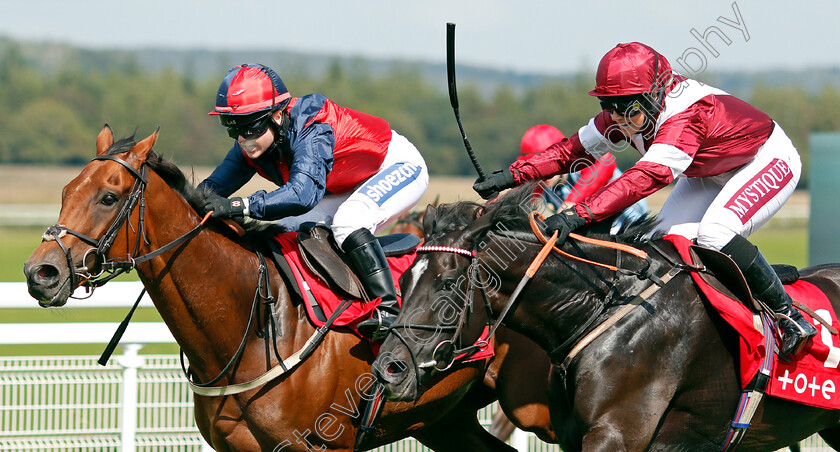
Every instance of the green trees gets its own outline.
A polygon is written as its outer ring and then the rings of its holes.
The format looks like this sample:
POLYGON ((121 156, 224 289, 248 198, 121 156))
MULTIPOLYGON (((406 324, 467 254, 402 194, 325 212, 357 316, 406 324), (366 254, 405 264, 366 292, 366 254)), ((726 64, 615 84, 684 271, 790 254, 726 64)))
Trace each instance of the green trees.
MULTIPOLYGON (((187 61, 187 71, 149 70, 129 56, 87 53, 68 63, 44 70, 46 54, 37 62, 26 59, 18 43, 0 40, 0 164, 30 163, 75 164, 86 162, 93 154, 94 138, 104 123, 110 124, 118 136, 130 135, 137 128, 141 137, 161 126, 161 135, 155 150, 182 165, 215 165, 232 145, 217 119, 206 114, 213 106, 214 94, 231 58, 220 56, 218 74, 202 78, 195 75, 193 65, 187 61)), ((336 60, 318 77, 309 76, 304 64, 281 74, 293 96, 319 91, 340 104, 386 118, 393 128, 416 144, 429 164, 430 172, 437 175, 473 174, 447 97, 444 71, 437 82, 430 82, 413 63, 398 64, 386 74, 372 76, 371 65, 362 60, 343 62, 336 60)), ((569 136, 599 111, 597 102, 586 94, 593 82, 591 75, 524 88, 488 88, 467 80, 459 81, 459 103, 464 126, 477 155, 488 172, 504 167, 517 157, 520 138, 528 127, 541 123, 553 124, 569 136)), ((832 84, 810 92, 798 87, 776 88, 758 82, 745 99, 766 111, 783 126, 801 152, 807 167, 808 134, 813 131, 840 130, 840 92, 832 84)), ((619 167, 626 168, 639 158, 634 152, 618 154, 619 167)))

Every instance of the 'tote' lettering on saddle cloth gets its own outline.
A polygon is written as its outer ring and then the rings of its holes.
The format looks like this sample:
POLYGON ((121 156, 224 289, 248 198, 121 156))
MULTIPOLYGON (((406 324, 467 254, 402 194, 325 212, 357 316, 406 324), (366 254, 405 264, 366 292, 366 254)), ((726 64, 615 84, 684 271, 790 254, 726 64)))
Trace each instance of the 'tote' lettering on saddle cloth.
MULTIPOLYGON (((773 396, 827 409, 840 409, 840 372, 837 367, 840 362, 840 341, 837 336, 833 336, 825 326, 813 320, 807 313, 803 312, 803 316, 815 324, 819 332, 807 345, 804 351, 789 363, 776 360, 773 370, 772 379, 768 393, 773 396)), ((801 280, 785 288, 794 299, 807 305, 819 316, 827 322, 830 318, 833 328, 839 328, 838 320, 826 295, 811 283, 801 280)))
MULTIPOLYGON (((783 362, 774 357, 768 395, 826 409, 840 409, 840 338, 833 336, 826 327, 813 319, 804 311, 803 316, 817 326, 819 332, 791 362, 783 362)), ((697 273, 692 273, 693 279, 711 305, 739 334, 739 356, 741 384, 745 387, 755 376, 766 353, 763 343, 763 334, 753 326, 752 313, 744 304, 727 296, 711 287, 697 273)), ((810 282, 800 280, 784 287, 794 299, 806 305, 827 322, 830 318, 833 328, 840 328, 840 323, 826 295, 810 282)), ((687 249, 693 243, 682 236, 669 235, 664 238, 671 241, 686 261, 692 262, 687 249)))

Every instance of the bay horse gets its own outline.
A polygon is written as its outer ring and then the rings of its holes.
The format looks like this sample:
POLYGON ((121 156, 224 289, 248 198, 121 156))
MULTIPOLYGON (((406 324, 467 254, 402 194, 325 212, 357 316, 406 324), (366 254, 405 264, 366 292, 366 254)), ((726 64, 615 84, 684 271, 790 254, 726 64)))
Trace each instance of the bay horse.
MULTIPOLYGON (((421 396, 425 381, 445 373, 454 347, 471 344, 484 326, 497 321, 519 282, 526 282, 504 319, 504 325, 529 337, 551 355, 554 365, 549 394, 551 418, 560 446, 566 451, 631 451, 654 450, 706 451, 721 450, 741 394, 736 333, 702 298, 687 271, 681 271, 643 303, 609 327, 565 362, 577 340, 655 284, 638 276, 646 268, 659 277, 675 268, 671 262, 680 262, 675 246, 656 235, 650 237, 656 221, 650 218, 621 231, 615 240, 649 252, 649 262, 616 250, 571 239, 562 245, 562 251, 600 263, 616 263, 621 273, 551 253, 529 282, 522 276, 543 247, 531 230, 526 210, 531 210, 534 186, 526 185, 484 206, 467 202, 427 209, 424 222, 425 248, 401 279, 405 305, 372 368, 392 400, 413 400, 421 396)), ((740 444, 740 451, 777 450, 818 432, 831 447, 840 448, 840 411, 822 409, 765 396, 740 444)), ((840 266, 833 264, 800 269, 800 278, 817 286, 828 296, 836 312, 840 298, 840 266)), ((609 239, 595 231, 597 224, 580 234, 609 239)))
MULTIPOLYGON (((419 211, 410 211, 403 214, 395 221, 389 232, 392 233, 409 233, 417 236, 423 239, 422 220, 425 211, 421 210, 419 211)), ((431 205, 436 205, 436 203, 432 203, 431 205)))
MULTIPOLYGON (((521 334, 503 327, 498 330, 492 340, 496 355, 488 360, 488 370, 484 376, 483 385, 493 390, 498 398, 501 409, 496 411, 488 428, 490 433, 503 440, 507 440, 516 428, 533 433, 544 442, 556 444, 556 438, 550 426, 550 416, 547 399, 548 387, 548 377, 551 365, 547 355, 532 341, 521 334)), ((389 233, 410 233, 424 239, 423 225, 425 210, 408 211, 399 217, 391 228, 389 233)), ((439 196, 429 206, 436 207, 439 203, 439 196)))
MULTIPOLYGON (((63 190, 58 224, 50 228, 23 267, 30 293, 43 307, 62 307, 78 286, 107 283, 97 276, 105 269, 135 269, 159 312, 187 358, 192 381, 219 386, 249 382, 304 348, 315 332, 302 303, 296 303, 275 266, 266 264, 254 245, 230 232, 227 226, 214 220, 204 224, 199 213, 204 200, 175 165, 152 152, 159 131, 136 143, 134 136, 115 141, 111 128, 106 124, 96 138, 96 156, 63 190), (263 304, 277 307, 274 336, 268 335, 268 323, 252 322, 255 310, 259 319, 263 304)), ((361 420, 362 398, 375 381, 369 371, 374 355, 369 344, 348 331, 331 331, 305 361, 278 378, 238 394, 215 396, 194 395, 195 421, 204 439, 218 451, 353 451, 361 420)), ((514 450, 485 431, 477 421, 476 410, 493 399, 463 399, 470 385, 485 375, 485 362, 459 364, 453 373, 436 378, 427 394, 412 403, 386 402, 375 429, 367 434, 359 449, 367 449, 412 436, 433 449, 443 451, 509 451, 514 450)))

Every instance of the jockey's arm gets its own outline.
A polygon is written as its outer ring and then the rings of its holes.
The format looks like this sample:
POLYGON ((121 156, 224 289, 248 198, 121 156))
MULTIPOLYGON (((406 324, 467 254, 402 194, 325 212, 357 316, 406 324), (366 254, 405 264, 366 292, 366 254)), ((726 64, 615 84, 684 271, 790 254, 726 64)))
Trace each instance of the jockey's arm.
POLYGON ((241 149, 238 144, 234 144, 224 159, 205 180, 200 183, 197 188, 200 191, 208 190, 223 197, 228 197, 247 183, 257 171, 245 162, 241 149))
POLYGON ((317 122, 306 126, 290 143, 291 153, 283 156, 291 160, 288 181, 277 189, 271 192, 260 190, 248 197, 250 216, 259 219, 277 219, 306 213, 319 203, 326 193, 326 178, 333 165, 334 134, 331 126, 317 122))
POLYGON ((644 161, 640 161, 602 189, 575 205, 575 211, 589 223, 607 218, 622 211, 633 204, 666 186, 674 179, 671 168, 660 164, 644 161))
POLYGON ((590 196, 606 185, 611 179, 617 168, 615 158, 610 154, 605 154, 600 158, 596 159, 593 164, 581 170, 579 176, 574 184, 570 189, 569 193, 564 200, 567 203, 574 204, 590 196))
POLYGON ((550 178, 555 175, 578 171, 581 166, 585 167, 594 163, 596 159, 609 151, 615 143, 627 141, 627 137, 620 133, 607 113, 602 111, 572 136, 550 146, 544 151, 534 155, 529 159, 517 161, 511 164, 509 168, 517 185, 533 180, 550 178))

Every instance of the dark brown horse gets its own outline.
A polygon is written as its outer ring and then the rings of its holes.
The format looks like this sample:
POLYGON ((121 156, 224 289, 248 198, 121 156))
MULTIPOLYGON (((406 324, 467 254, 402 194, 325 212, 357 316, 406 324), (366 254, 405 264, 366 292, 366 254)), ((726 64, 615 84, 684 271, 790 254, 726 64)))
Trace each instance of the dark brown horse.
MULTIPOLYGON (((566 451, 720 450, 741 393, 737 370, 738 354, 735 333, 704 301, 685 270, 577 353, 562 373, 557 366, 552 374, 550 397, 551 417, 560 444, 566 451)), ((400 280, 404 295, 404 307, 373 368, 394 400, 411 400, 421 396, 427 380, 442 375, 454 347, 468 346, 487 322, 495 322, 542 245, 535 238, 526 219, 533 187, 524 187, 486 206, 464 203, 428 210, 425 219, 426 246, 441 246, 420 254, 400 280)), ((552 254, 527 284, 504 319, 504 324, 536 341, 558 363, 564 360, 578 339, 611 316, 653 283, 634 274, 620 273, 552 254)), ((840 412, 806 406, 764 396, 739 450, 762 451, 779 449, 818 432, 834 448, 840 446, 840 412)), ((650 220, 626 229, 617 239, 649 252, 651 273, 660 277, 675 266, 657 253, 652 243, 671 259, 678 259, 675 248, 665 240, 643 241, 653 227, 650 220)), ((840 265, 824 265, 801 270, 801 278, 825 291, 837 311, 840 300, 840 265)), ((569 240, 561 249, 597 262, 616 263, 619 256, 615 249, 569 240)), ((642 260, 622 252, 620 267, 629 272, 640 272, 648 265, 642 260)), ((591 230, 583 234, 599 235, 591 230)))
MULTIPOLYGON (((220 386, 251 381, 302 349, 315 331, 302 304, 295 304, 274 265, 264 265, 250 244, 232 234, 224 224, 212 222, 201 228, 197 208, 203 201, 176 166, 151 152, 158 132, 137 143, 133 137, 115 142, 110 128, 106 125, 96 139, 97 156, 63 190, 59 224, 48 229, 43 243, 32 253, 24 268, 30 293, 44 306, 63 306, 76 287, 90 280, 104 282, 93 275, 103 269, 134 268, 188 360, 193 380, 220 386), (251 321, 255 308, 261 314, 263 302, 277 306, 276 340, 271 341, 266 322, 251 321)), ((338 330, 328 333, 318 348, 295 368, 261 386, 233 395, 195 397, 195 418, 202 435, 217 451, 321 450, 352 451, 362 416, 360 399, 373 384, 370 368, 374 355, 369 345, 351 333, 338 330)), ((386 403, 375 431, 368 434, 361 448, 373 448, 411 435, 436 450, 466 451, 513 450, 483 430, 476 418, 477 404, 493 401, 468 402, 462 399, 471 383, 485 375, 485 362, 459 364, 454 372, 435 379, 428 393, 413 403, 386 403)))
MULTIPOLYGON (((500 439, 507 440, 516 428, 534 433, 543 441, 556 444, 556 438, 551 428, 547 397, 548 391, 548 377, 551 365, 547 355, 532 341, 521 334, 506 328, 500 328, 492 340, 496 355, 489 359, 487 372, 482 383, 498 399, 501 409, 495 412, 489 429, 490 433, 500 439)), ((398 218, 391 229, 390 233, 411 233, 423 239, 423 222, 425 210, 407 212, 398 218)), ((436 198, 430 206, 436 207, 440 199, 436 198)))

